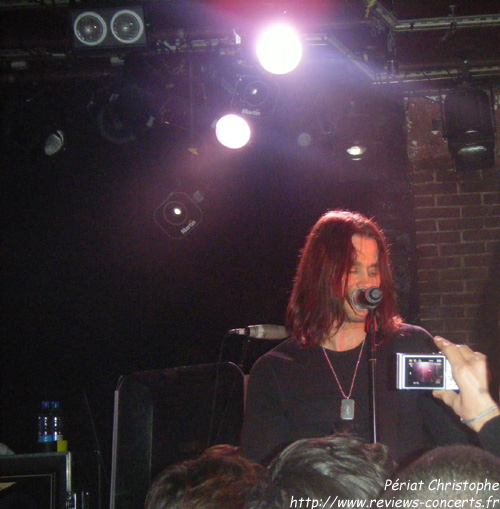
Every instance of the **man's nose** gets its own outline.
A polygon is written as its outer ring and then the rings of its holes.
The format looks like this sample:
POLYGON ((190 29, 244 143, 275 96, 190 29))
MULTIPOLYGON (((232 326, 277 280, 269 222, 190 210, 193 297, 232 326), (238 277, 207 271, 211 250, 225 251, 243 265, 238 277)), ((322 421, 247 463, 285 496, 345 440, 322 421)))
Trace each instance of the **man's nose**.
POLYGON ((361 271, 359 275, 358 276, 357 286, 360 287, 370 287, 375 285, 375 277, 370 275, 367 271, 361 271))

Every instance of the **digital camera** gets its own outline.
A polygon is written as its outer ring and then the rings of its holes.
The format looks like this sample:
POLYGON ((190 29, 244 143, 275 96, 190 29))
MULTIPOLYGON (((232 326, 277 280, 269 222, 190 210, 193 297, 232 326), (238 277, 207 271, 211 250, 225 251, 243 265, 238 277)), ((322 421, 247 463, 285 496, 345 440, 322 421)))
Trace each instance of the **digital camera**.
POLYGON ((411 354, 397 353, 397 389, 403 389, 432 390, 437 389, 458 390, 458 386, 452 376, 452 370, 450 365, 444 354, 411 354))

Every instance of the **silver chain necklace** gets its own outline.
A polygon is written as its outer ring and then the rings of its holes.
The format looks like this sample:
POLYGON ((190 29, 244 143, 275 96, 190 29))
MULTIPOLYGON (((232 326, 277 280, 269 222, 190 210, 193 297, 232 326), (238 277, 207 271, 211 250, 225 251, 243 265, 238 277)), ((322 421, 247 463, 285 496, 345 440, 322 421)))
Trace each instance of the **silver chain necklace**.
POLYGON ((324 355, 332 373, 333 374, 339 389, 343 397, 341 404, 341 409, 340 416, 342 420, 354 420, 355 405, 355 401, 351 397, 361 358, 364 346, 365 340, 363 340, 351 383, 350 389, 348 395, 346 395, 342 387, 335 371, 324 347, 322 347, 324 355))

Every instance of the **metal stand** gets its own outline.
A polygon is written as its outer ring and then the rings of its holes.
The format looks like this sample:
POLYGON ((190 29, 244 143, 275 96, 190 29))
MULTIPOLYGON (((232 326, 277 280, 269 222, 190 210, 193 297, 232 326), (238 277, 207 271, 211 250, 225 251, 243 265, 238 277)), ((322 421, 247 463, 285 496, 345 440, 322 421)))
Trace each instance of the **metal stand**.
POLYGON ((372 443, 377 443, 377 430, 376 407, 376 342, 377 322, 374 308, 369 308, 369 314, 367 315, 366 328, 366 338, 368 345, 368 350, 369 378, 370 384, 369 388, 370 392, 370 414, 372 426, 371 435, 372 443))

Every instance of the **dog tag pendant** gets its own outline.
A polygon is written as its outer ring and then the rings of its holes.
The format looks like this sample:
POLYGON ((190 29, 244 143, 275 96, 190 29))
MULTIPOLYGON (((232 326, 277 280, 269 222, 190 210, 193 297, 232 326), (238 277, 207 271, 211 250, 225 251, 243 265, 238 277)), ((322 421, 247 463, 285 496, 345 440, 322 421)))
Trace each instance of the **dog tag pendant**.
POLYGON ((340 416, 342 420, 354 420, 355 402, 353 399, 343 399, 341 402, 341 412, 340 416))

